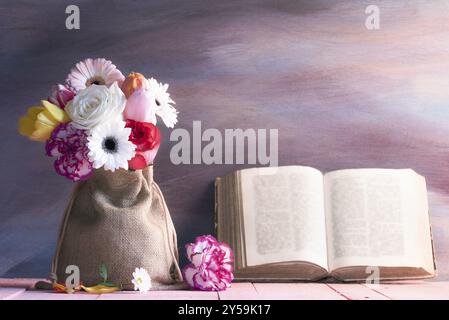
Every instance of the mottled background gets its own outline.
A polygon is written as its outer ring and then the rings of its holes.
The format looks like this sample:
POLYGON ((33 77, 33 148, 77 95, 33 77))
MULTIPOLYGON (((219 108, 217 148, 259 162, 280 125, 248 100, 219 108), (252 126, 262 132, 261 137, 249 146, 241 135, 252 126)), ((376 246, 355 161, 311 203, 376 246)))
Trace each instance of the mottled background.
MULTIPOLYGON (((204 128, 279 128, 279 163, 309 165, 325 170, 359 167, 413 168, 427 178, 440 280, 449 278, 449 75, 449 1, 302 1, 298 0, 246 1, 111 1, 32 1, 0 0, 0 108, 1 112, 0 143, 0 277, 45 277, 48 273, 59 226, 73 183, 55 174, 49 158, 44 155, 43 145, 26 140, 17 134, 17 120, 26 109, 48 95, 50 85, 63 81, 74 63, 87 57, 105 57, 110 59, 125 73, 135 70, 167 82, 180 112, 179 127, 191 130, 193 120, 201 120, 204 128), (65 29, 65 6, 76 3, 81 8, 81 30, 71 31, 65 29), (381 30, 369 32, 365 27, 365 6, 376 3, 380 8, 381 30)), ((198 235, 213 232, 213 179, 243 166, 229 165, 171 165, 168 154, 174 142, 168 141, 170 131, 163 128, 165 140, 158 154, 155 176, 165 196, 177 229, 180 247, 198 235)))

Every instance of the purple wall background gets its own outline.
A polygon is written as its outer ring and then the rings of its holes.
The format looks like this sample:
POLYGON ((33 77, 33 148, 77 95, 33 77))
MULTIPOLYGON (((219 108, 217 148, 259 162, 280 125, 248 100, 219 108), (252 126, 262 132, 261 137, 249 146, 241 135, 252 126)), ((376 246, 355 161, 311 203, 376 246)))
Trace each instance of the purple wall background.
MULTIPOLYGON (((440 280, 449 279, 449 183, 449 89, 449 6, 446 1, 375 1, 381 10, 381 29, 373 32, 364 27, 365 7, 373 1, 142 1, 10 1, 0 2, 0 107, 2 118, 0 148, 0 277, 45 277, 49 270, 60 221, 73 184, 53 172, 50 159, 44 156, 43 145, 28 141, 17 134, 17 119, 27 108, 47 96, 50 86, 63 81, 73 64, 87 57, 105 57, 112 60, 122 72, 139 71, 168 83, 180 113, 179 127, 191 130, 192 120, 201 120, 204 128, 279 128, 279 165, 296 164, 310 165, 325 171, 344 168, 363 167, 412 168, 427 177, 440 280), (81 31, 65 30, 65 6, 76 3, 81 8, 81 31)), ((217 165, 172 165, 169 160, 169 130, 163 129, 164 142, 158 154, 155 176, 165 196, 177 229, 180 247, 198 235, 213 232, 213 178, 245 166, 217 165)))

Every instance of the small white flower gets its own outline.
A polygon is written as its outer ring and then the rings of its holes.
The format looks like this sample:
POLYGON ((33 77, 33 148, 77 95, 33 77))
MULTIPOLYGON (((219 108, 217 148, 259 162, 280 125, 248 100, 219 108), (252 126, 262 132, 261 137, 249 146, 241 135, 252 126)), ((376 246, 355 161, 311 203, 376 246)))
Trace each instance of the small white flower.
POLYGON ((89 150, 88 156, 90 161, 93 162, 93 166, 97 169, 103 166, 105 170, 115 171, 117 169, 121 168, 128 169, 128 160, 131 160, 135 154, 135 145, 128 140, 131 132, 131 128, 125 128, 126 123, 121 120, 114 120, 98 125, 92 130, 87 143, 89 150))
POLYGON ((79 91, 77 95, 66 105, 65 110, 73 122, 74 127, 78 129, 91 129, 102 123, 121 116, 126 104, 126 98, 116 82, 115 82, 109 87, 102 85, 93 85, 79 91))
POLYGON ((167 91, 168 87, 168 84, 159 83, 155 78, 151 78, 146 80, 145 87, 146 92, 150 95, 152 102, 153 109, 156 115, 159 116, 167 127, 172 128, 177 122, 177 117, 178 111, 171 105, 176 103, 171 99, 170 95, 167 91))
POLYGON ((138 290, 143 293, 148 292, 151 288, 152 287, 151 278, 147 271, 143 268, 136 268, 132 275, 133 275, 132 283, 134 284, 134 290, 136 291, 138 290))
POLYGON ((112 62, 102 58, 93 59, 89 58, 76 64, 76 65, 71 71, 66 81, 67 85, 76 92, 82 89, 84 89, 94 84, 97 85, 104 85, 109 87, 116 81, 121 85, 125 78, 112 62))

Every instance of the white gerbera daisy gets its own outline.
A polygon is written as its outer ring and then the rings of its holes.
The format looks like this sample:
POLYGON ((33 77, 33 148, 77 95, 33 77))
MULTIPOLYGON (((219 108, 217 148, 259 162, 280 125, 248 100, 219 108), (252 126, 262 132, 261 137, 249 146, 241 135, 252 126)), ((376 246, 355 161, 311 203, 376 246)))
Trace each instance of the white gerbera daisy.
POLYGON ((143 293, 147 292, 151 289, 152 285, 151 278, 147 271, 143 268, 136 268, 132 275, 133 275, 132 283, 134 284, 134 290, 138 290, 143 293))
POLYGON ((109 87, 115 82, 117 81, 120 87, 125 78, 112 62, 103 58, 91 59, 90 58, 76 64, 76 65, 71 71, 66 80, 66 84, 76 92, 93 84, 98 85, 105 85, 109 87))
POLYGON ((171 105, 176 103, 171 99, 170 95, 167 91, 168 87, 168 84, 159 83, 155 78, 151 78, 147 80, 145 86, 146 91, 150 94, 151 98, 154 99, 154 106, 155 114, 161 118, 167 127, 172 128, 177 122, 177 117, 178 111, 171 105))
POLYGON ((92 129, 87 144, 89 151, 88 156, 90 161, 93 162, 93 166, 97 169, 103 166, 105 170, 115 171, 117 169, 122 168, 126 170, 128 169, 128 160, 131 160, 135 154, 135 146, 129 139, 131 132, 131 128, 125 128, 125 123, 121 120, 117 120, 113 121, 109 121, 99 125, 92 129))

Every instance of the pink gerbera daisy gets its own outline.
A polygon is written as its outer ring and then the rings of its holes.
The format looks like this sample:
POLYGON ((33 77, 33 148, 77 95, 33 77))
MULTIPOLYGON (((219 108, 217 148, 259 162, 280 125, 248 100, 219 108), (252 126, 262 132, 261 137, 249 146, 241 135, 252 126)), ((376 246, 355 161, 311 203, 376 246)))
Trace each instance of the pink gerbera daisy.
POLYGON ((112 62, 103 58, 90 59, 90 58, 76 64, 76 65, 71 71, 66 80, 66 85, 76 92, 85 88, 93 84, 98 85, 106 85, 107 87, 111 86, 116 81, 120 87, 125 78, 112 62))

